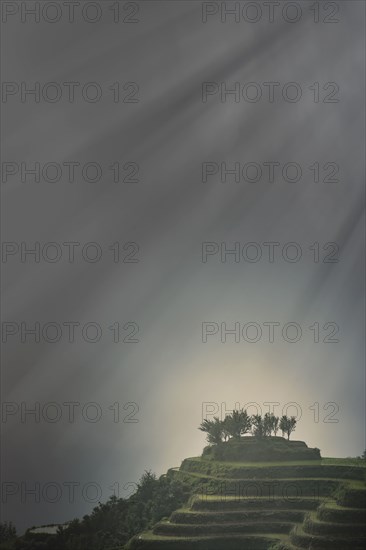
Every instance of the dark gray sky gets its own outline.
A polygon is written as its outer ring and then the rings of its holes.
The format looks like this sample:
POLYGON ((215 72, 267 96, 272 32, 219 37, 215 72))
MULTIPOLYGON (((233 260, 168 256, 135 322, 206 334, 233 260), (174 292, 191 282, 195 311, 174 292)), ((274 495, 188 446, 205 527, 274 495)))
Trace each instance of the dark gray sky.
POLYGON ((320 448, 323 456, 356 456, 364 450, 364 122, 364 1, 338 2, 338 14, 320 4, 318 24, 308 2, 282 3, 271 24, 264 4, 257 24, 248 22, 255 12, 240 12, 240 21, 221 22, 219 13, 210 15, 218 3, 151 1, 120 3, 119 23, 113 23, 112 1, 89 6, 83 18, 100 17, 95 24, 82 19, 81 7, 75 9, 75 22, 69 23, 65 5, 58 14, 48 5, 37 24, 12 1, 3 16, 2 36, 3 124, 3 214, 3 278, 2 459, 3 519, 15 521, 20 530, 31 525, 64 521, 91 511, 94 500, 106 500, 117 486, 125 497, 146 468, 160 474, 203 449, 205 437, 197 428, 205 412, 256 402, 266 413, 269 402, 276 403, 275 413, 301 413, 295 437, 320 448), (222 162, 229 169, 240 163, 239 182, 232 174, 220 182, 222 162), (39 342, 25 332, 37 322, 40 328, 39 342), (40 181, 23 171, 40 163, 40 181), (39 103, 24 91, 39 84, 39 103), (23 410, 40 406, 40 421, 23 410), (74 182, 67 181, 71 162, 76 162, 74 182), (268 181, 269 163, 276 163, 274 181, 268 181), (38 261, 24 250, 40 246, 38 261), (219 94, 239 86, 240 97, 219 94), (202 183, 202 169, 217 171, 202 183), (241 256, 220 255, 236 246, 241 256), (240 334, 225 337, 224 330, 236 327, 240 334), (274 262, 269 261, 269 244, 274 243, 274 262), (203 82, 211 93, 202 101, 203 82), (75 484, 75 497, 70 499, 69 484, 75 484), (202 248, 213 252, 202 262, 202 248), (75 402, 75 418, 70 418, 71 402, 75 402), (119 162, 119 182, 112 181, 119 162), (68 331, 76 323, 73 343, 68 331), (204 343, 203 330, 213 331, 204 343), (75 100, 68 94, 74 81, 75 100), (119 322, 119 343, 114 341, 119 322), (38 495, 25 495, 33 487, 38 495), (275 333, 270 343, 270 325, 275 333))

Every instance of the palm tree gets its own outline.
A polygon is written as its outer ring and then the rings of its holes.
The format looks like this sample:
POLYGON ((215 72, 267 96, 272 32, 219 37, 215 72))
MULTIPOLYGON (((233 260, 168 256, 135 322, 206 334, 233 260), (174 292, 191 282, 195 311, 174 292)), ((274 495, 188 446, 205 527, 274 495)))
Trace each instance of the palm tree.
POLYGON ((255 437, 262 438, 264 435, 264 429, 263 420, 261 415, 253 415, 252 418, 253 434, 255 437))
POLYGON ((249 432, 251 428, 251 420, 249 416, 245 410, 237 411, 239 410, 234 410, 233 413, 225 418, 224 423, 225 430, 228 435, 235 439, 239 439, 243 435, 249 432))
POLYGON ((276 436, 279 428, 279 421, 280 421, 279 417, 276 416, 275 417, 273 413, 271 416, 272 428, 272 430, 275 436, 276 436))
POLYGON ((224 428, 223 423, 218 417, 214 417, 214 420, 209 420, 205 419, 199 427, 200 430, 207 433, 207 439, 208 443, 213 444, 221 444, 224 434, 224 428))
POLYGON ((268 413, 266 413, 263 420, 263 435, 266 437, 270 436, 273 428, 273 415, 268 413))

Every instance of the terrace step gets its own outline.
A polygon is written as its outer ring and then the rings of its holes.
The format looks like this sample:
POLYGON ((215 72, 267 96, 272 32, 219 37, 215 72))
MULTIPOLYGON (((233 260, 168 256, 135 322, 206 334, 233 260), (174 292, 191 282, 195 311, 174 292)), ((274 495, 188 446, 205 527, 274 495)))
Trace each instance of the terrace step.
POLYGON ((180 471, 181 472, 200 474, 216 477, 225 477, 225 479, 256 479, 273 478, 277 479, 288 478, 320 478, 358 480, 364 480, 365 474, 365 468, 361 467, 349 467, 342 465, 337 465, 321 464, 321 461, 311 461, 307 463, 296 462, 279 465, 273 465, 264 463, 258 464, 252 466, 238 463, 230 463, 207 460, 200 458, 191 458, 183 460, 180 471))
POLYGON ((350 537, 366 536, 366 525, 362 523, 339 523, 325 522, 317 519, 316 513, 310 513, 305 519, 303 526, 304 532, 315 535, 328 536, 352 536, 350 537))
MULTIPOLYGON (((285 478, 239 479, 231 479, 216 477, 200 474, 184 472, 177 472, 173 475, 183 482, 190 484, 193 491, 200 492, 203 496, 217 494, 215 495, 242 497, 266 497, 281 496, 285 498, 294 498, 304 496, 319 496, 324 497, 329 496, 342 485, 341 481, 335 479, 323 478, 285 478)), ((349 483, 359 484, 363 484, 359 481, 350 481, 349 483)))
POLYGON ((292 510, 288 508, 280 509, 252 509, 241 511, 231 511, 229 510, 216 512, 212 511, 197 512, 189 510, 179 510, 172 513, 170 520, 172 523, 183 524, 209 524, 214 523, 218 524, 225 523, 229 523, 261 521, 273 521, 302 522, 307 512, 306 510, 292 510))
POLYGON ((282 541, 287 537, 278 534, 258 535, 244 535, 206 536, 185 538, 173 537, 164 537, 159 535, 155 535, 150 532, 134 537, 129 543, 128 550, 224 550, 268 550, 270 546, 282 541))
POLYGON ((345 523, 361 523, 366 522, 366 511, 365 509, 345 507, 337 505, 335 502, 325 502, 318 508, 317 513, 317 519, 328 522, 345 523))
POLYGON ((167 521, 157 523, 152 530, 154 534, 170 536, 175 536, 190 537, 216 535, 225 535, 244 534, 255 533, 260 534, 273 533, 288 534, 294 524, 289 522, 271 522, 267 521, 257 522, 233 523, 209 524, 178 524, 167 521))
POLYGON ((325 536, 310 534, 305 532, 302 527, 296 526, 291 532, 289 537, 292 544, 302 549, 323 550, 364 550, 366 543, 366 537, 352 537, 345 535, 341 536, 329 535, 325 536))
POLYGON ((361 508, 366 509, 366 489, 362 488, 358 489, 345 487, 344 494, 337 499, 337 503, 342 506, 347 507, 361 508))
POLYGON ((313 510, 317 509, 321 501, 318 497, 306 497, 286 499, 282 498, 270 498, 266 497, 248 498, 243 497, 239 498, 222 496, 220 495, 200 496, 196 495, 192 500, 191 509, 195 511, 237 511, 250 509, 253 510, 259 509, 276 510, 282 510, 291 508, 293 510, 313 510))

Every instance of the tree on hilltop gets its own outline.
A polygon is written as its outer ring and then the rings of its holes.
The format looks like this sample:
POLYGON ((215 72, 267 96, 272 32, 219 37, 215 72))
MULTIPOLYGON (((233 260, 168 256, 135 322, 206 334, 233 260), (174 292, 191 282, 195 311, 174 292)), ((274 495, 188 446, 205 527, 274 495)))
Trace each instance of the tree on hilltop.
POLYGON ((279 426, 282 432, 282 435, 286 434, 288 441, 290 438, 290 434, 295 430, 297 422, 295 417, 294 416, 288 417, 284 415, 281 418, 279 426))
POLYGON ((254 415, 251 417, 252 423, 252 433, 255 437, 260 438, 264 437, 265 433, 264 423, 261 415, 254 415))
POLYGON ((253 435, 260 438, 263 437, 267 437, 271 436, 272 432, 276 435, 279 428, 279 418, 272 413, 266 413, 262 419, 262 415, 256 415, 252 416, 253 435))
POLYGON ((272 413, 266 413, 264 416, 258 415, 249 416, 246 410, 235 410, 222 421, 217 416, 211 420, 205 419, 198 428, 207 434, 207 441, 211 444, 219 444, 230 439, 240 440, 242 436, 250 432, 255 437, 259 438, 270 437, 272 433, 276 436, 279 429, 282 431, 282 435, 286 435, 289 440, 291 433, 295 430, 297 422, 295 417, 282 416, 281 419, 272 413))
POLYGON ((271 432, 273 432, 275 436, 276 436, 279 429, 279 425, 280 419, 272 413, 270 415, 270 422, 271 432))
POLYGON ((223 423, 217 416, 213 420, 209 420, 205 419, 198 428, 207 434, 207 439, 208 443, 213 444, 217 444, 221 443, 224 436, 224 428, 223 423))
POLYGON ((273 421, 274 415, 269 413, 266 413, 263 420, 263 433, 265 437, 270 437, 273 429, 273 421))
POLYGON ((231 437, 235 439, 239 439, 243 435, 249 432, 251 428, 251 420, 249 415, 245 410, 237 411, 239 410, 234 410, 231 415, 226 416, 224 423, 224 428, 227 434, 231 437))

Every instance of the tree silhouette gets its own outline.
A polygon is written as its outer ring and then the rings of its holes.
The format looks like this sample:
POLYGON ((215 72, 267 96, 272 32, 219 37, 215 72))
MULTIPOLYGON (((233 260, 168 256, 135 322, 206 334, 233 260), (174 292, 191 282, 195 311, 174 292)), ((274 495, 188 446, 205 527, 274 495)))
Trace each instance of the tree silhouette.
POLYGON ((16 538, 16 530, 12 522, 8 522, 6 521, 0 523, 0 543, 9 541, 15 538, 16 538))
POLYGON ((235 439, 239 439, 243 435, 249 432, 251 428, 251 420, 249 416, 245 410, 237 411, 239 410, 234 410, 232 414, 227 416, 224 421, 224 429, 226 434, 231 437, 235 439))
POLYGON ((286 435, 289 440, 291 433, 295 430, 297 422, 295 417, 282 416, 281 419, 272 413, 267 413, 263 416, 259 415, 248 416, 247 410, 243 409, 239 411, 235 410, 222 421, 217 416, 211 420, 205 419, 198 428, 207 434, 207 441, 211 444, 220 444, 224 439, 225 443, 229 439, 234 439, 238 440, 247 433, 251 432, 253 436, 259 438, 270 437, 273 432, 276 437, 279 428, 282 432, 282 436, 286 435))
POLYGON ((251 417, 253 429, 253 435, 258 438, 260 438, 264 437, 264 425, 263 420, 261 415, 254 415, 251 417))
POLYGON ((205 419, 201 424, 199 428, 202 431, 207 433, 207 441, 212 444, 220 444, 224 436, 224 426, 222 421, 218 417, 214 417, 213 421, 205 419))
POLYGON ((282 435, 286 434, 289 441, 290 437, 290 434, 295 430, 297 422, 295 417, 294 416, 288 417, 284 415, 281 418, 279 426, 282 432, 282 435))
POLYGON ((269 425, 270 423, 271 432, 273 432, 276 437, 279 428, 279 424, 280 420, 278 416, 277 418, 272 412, 270 415, 269 425))

